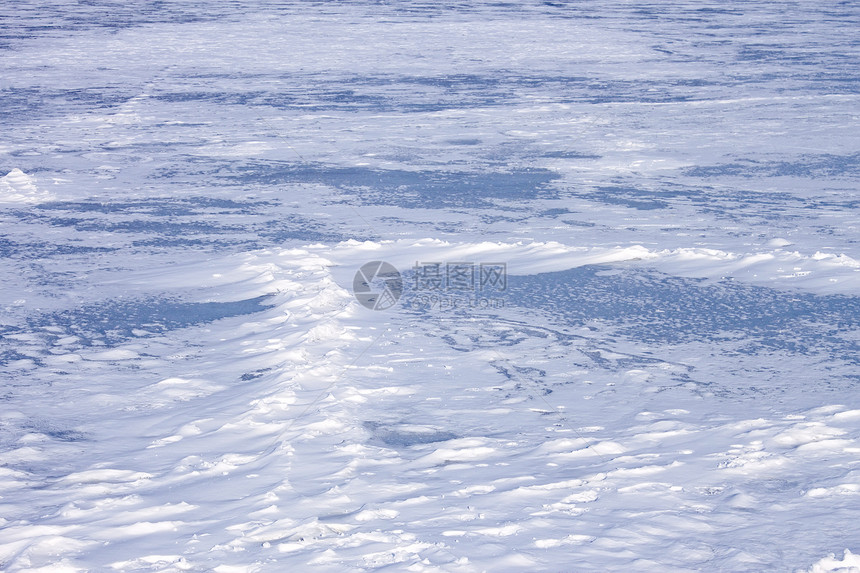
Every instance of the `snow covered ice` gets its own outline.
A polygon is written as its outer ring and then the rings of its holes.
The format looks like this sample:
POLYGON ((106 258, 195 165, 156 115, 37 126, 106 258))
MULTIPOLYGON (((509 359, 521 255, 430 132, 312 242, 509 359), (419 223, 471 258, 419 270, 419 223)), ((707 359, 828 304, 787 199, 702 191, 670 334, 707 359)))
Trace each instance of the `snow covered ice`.
POLYGON ((453 571, 860 571, 860 197, 859 5, 852 2, 472 2, 23 2, 0 6, 0 542, 1 571, 453 571), (356 272, 372 260, 396 267, 403 283, 382 305, 364 304, 390 277, 356 272))

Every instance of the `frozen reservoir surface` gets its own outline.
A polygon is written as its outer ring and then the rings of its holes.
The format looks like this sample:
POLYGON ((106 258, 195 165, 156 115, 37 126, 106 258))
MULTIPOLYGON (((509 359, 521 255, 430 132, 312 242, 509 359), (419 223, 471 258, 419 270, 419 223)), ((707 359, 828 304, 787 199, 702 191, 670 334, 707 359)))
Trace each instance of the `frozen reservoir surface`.
POLYGON ((0 6, 0 571, 428 572, 537 571, 860 571, 860 3, 831 0, 765 1, 421 2, 21 1, 0 6))

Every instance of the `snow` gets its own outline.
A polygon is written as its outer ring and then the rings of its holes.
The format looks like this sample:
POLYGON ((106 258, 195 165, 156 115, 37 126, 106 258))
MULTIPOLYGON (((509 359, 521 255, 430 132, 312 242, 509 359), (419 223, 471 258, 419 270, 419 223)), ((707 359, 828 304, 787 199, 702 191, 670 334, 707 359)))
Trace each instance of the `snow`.
MULTIPOLYGON (((768 2, 591 3, 449 3, 344 3, 17 3, 0 28, 0 120, 0 404, 0 571, 559 571, 857 571, 860 411, 856 390, 860 335, 857 134, 856 26, 860 13, 852 3, 800 2, 790 11, 768 2), (387 311, 368 310, 353 294, 357 270, 370 261, 386 261, 401 272, 403 296, 387 311), (437 290, 419 282, 434 263, 444 275, 437 290), (482 266, 504 270, 504 283, 488 282, 482 266)), ((365 277, 374 293, 387 283, 365 277)))

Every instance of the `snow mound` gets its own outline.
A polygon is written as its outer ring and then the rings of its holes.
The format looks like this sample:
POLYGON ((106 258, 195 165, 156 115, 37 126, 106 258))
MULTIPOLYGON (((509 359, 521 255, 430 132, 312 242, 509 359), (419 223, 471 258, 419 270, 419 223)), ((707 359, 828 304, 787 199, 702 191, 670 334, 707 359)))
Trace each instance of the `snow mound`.
POLYGON ((35 183, 35 179, 28 175, 18 168, 14 168, 6 175, 0 179, 0 203, 8 202, 17 203, 36 203, 51 200, 52 196, 49 193, 39 190, 35 183))
POLYGON ((793 242, 783 238, 778 237, 768 241, 767 245, 771 247, 778 248, 793 245, 793 242))
POLYGON ((860 573, 860 555, 854 554, 848 549, 844 549, 843 560, 837 560, 833 553, 817 562, 808 570, 808 573, 860 573))

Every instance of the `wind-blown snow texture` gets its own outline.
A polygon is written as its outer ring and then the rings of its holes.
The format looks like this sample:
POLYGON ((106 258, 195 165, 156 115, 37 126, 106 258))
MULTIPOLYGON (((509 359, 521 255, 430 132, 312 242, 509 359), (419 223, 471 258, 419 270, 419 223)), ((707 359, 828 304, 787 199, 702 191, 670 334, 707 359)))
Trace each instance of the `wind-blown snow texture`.
POLYGON ((860 194, 860 5, 855 2, 396 2, 23 2, 0 6, 0 571, 697 571, 860 571, 860 194), (418 262, 507 264, 507 289, 496 292, 420 292, 418 262), (404 273, 404 297, 387 311, 368 311, 352 297, 353 277, 362 264, 386 260, 404 273))

